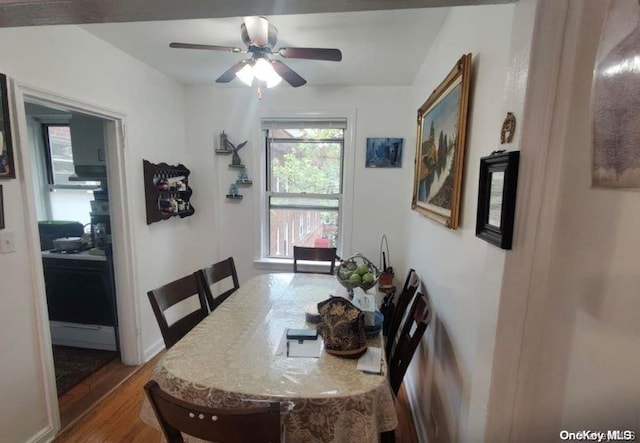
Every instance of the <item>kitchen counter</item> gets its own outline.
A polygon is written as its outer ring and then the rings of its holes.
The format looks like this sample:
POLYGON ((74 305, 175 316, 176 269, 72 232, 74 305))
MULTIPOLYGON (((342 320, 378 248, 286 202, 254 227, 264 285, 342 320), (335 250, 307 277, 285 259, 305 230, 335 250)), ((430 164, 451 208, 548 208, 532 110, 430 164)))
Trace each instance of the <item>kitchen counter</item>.
POLYGON ((41 251, 42 258, 53 258, 57 259, 78 260, 95 261, 99 261, 106 262, 106 255, 98 255, 90 254, 89 250, 76 253, 60 253, 48 251, 41 251))

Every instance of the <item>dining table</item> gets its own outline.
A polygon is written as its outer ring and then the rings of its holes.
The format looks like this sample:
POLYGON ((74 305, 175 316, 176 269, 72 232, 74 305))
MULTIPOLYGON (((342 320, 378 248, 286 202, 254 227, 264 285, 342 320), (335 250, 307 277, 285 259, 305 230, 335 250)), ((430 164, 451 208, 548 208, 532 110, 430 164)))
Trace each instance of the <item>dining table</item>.
MULTIPOLYGON (((169 394, 189 402, 216 408, 251 408, 270 400, 280 402, 284 442, 379 442, 381 433, 394 430, 397 425, 394 397, 388 381, 386 364, 383 351, 379 373, 364 372, 357 368, 358 359, 333 355, 322 349, 317 357, 291 357, 285 350, 287 329, 311 329, 318 325, 308 322, 305 313, 310 307, 333 296, 347 296, 346 289, 331 275, 292 273, 270 273, 256 276, 243 283, 240 288, 214 310, 200 323, 165 353, 155 368, 152 377, 169 394)), ((159 429, 158 422, 146 397, 139 415, 144 422, 159 429)), ((368 347, 383 347, 382 334, 378 333, 368 338, 368 347)))

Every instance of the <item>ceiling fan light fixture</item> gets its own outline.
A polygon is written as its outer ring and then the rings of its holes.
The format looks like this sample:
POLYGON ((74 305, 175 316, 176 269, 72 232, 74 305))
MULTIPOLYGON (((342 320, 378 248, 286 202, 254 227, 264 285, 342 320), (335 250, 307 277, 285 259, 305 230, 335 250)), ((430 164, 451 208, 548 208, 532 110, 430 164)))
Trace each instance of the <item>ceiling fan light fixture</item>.
POLYGON ((265 58, 261 57, 256 60, 254 67, 254 73, 257 79, 266 82, 271 76, 274 71, 270 63, 265 59, 265 58))
POLYGON ((257 16, 245 17, 240 27, 242 40, 246 47, 245 51, 236 47, 189 43, 170 43, 169 47, 176 48, 208 50, 250 54, 249 58, 237 62, 216 79, 216 83, 229 83, 236 77, 249 86, 253 86, 257 79, 260 85, 269 88, 276 86, 283 80, 292 87, 297 88, 307 83, 305 79, 279 59, 271 60, 269 56, 276 55, 288 59, 322 60, 338 62, 342 60, 342 54, 340 49, 304 47, 286 47, 275 50, 278 30, 265 18, 257 16))
POLYGON ((237 78, 238 78, 244 83, 248 86, 252 86, 253 81, 255 76, 254 69, 251 64, 246 64, 243 68, 236 73, 237 78))
POLYGON ((282 78, 274 71, 273 70, 273 74, 266 82, 266 84, 267 88, 271 88, 277 85, 281 82, 282 78))

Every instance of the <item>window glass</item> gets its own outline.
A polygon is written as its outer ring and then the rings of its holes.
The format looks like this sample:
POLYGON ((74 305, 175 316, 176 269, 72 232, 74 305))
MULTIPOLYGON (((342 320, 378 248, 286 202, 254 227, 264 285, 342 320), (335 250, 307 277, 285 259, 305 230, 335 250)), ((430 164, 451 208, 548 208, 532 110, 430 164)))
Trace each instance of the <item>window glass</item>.
POLYGON ((312 123, 303 127, 302 124, 289 127, 280 127, 266 130, 266 144, 268 165, 266 191, 268 213, 266 230, 268 233, 266 257, 283 258, 293 257, 293 246, 328 247, 338 247, 340 235, 339 229, 342 195, 342 180, 344 148, 344 128, 332 128, 322 124, 315 128, 312 123))
POLYGON ((80 181, 69 178, 75 176, 75 172, 69 125, 56 125, 50 124, 44 126, 44 131, 45 141, 47 148, 49 172, 48 173, 50 185, 70 185, 75 187, 84 186, 95 186, 100 185, 100 181, 80 181))
POLYGON ((51 125, 46 127, 49 146, 52 172, 54 184, 69 183, 68 178, 75 173, 71 146, 70 131, 69 126, 53 126, 51 125))

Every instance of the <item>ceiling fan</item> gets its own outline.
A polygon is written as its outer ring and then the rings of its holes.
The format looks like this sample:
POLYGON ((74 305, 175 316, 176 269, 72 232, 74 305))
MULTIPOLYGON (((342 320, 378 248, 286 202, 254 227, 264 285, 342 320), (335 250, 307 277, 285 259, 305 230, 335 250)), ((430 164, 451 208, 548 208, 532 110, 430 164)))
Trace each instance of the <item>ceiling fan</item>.
POLYGON ((277 29, 263 17, 254 16, 244 18, 241 28, 242 39, 247 48, 243 49, 236 47, 172 42, 169 46, 173 48, 198 49, 252 54, 248 59, 244 59, 234 64, 215 81, 219 83, 229 83, 236 77, 250 86, 255 78, 266 83, 267 87, 275 86, 282 78, 293 87, 298 87, 305 84, 306 80, 280 60, 272 60, 270 56, 279 56, 285 58, 336 61, 342 61, 342 55, 340 49, 318 48, 303 48, 287 47, 274 50, 277 39, 277 29))

